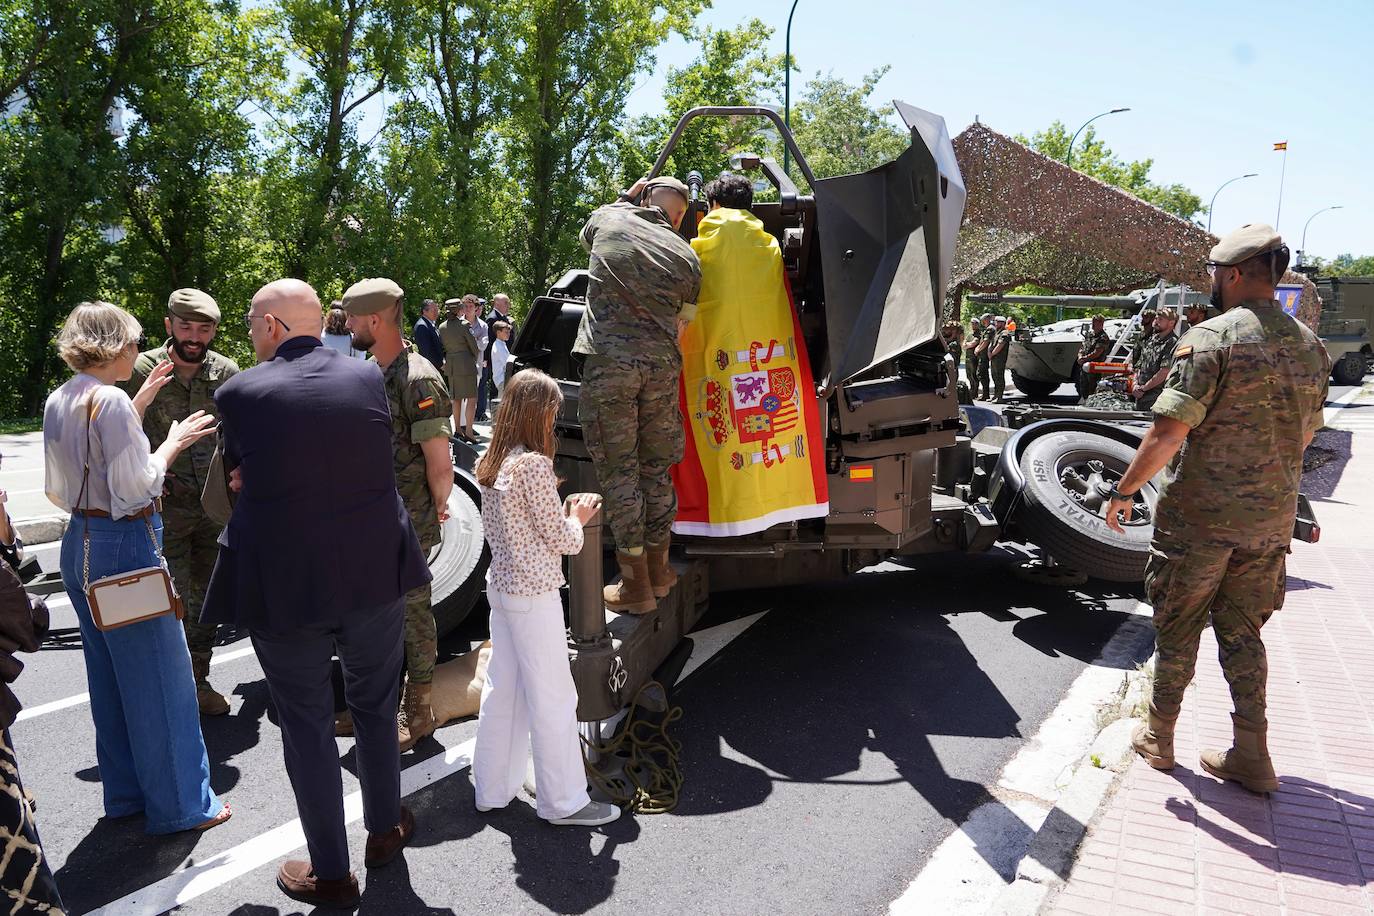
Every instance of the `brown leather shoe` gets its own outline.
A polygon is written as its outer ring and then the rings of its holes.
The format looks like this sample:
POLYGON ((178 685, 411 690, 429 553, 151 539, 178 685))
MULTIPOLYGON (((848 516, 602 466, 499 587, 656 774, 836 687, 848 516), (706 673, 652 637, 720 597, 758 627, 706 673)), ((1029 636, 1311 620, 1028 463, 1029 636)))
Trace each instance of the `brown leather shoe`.
POLYGON ((367 868, 377 868, 390 864, 409 842, 415 831, 415 820, 411 811, 402 805, 400 811, 401 817, 400 822, 389 831, 379 834, 369 834, 366 842, 364 863, 367 868))
POLYGON ((300 902, 323 908, 354 910, 359 906, 361 897, 356 877, 351 871, 345 879, 326 880, 315 877, 311 862, 295 860, 283 863, 278 870, 277 883, 280 890, 289 897, 300 902))

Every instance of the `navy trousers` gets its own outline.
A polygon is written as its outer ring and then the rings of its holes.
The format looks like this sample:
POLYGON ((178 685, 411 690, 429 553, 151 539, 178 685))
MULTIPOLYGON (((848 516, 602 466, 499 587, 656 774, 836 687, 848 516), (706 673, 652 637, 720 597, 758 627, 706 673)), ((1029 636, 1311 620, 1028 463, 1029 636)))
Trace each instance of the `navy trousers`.
POLYGON ((286 632, 253 629, 250 634, 277 709, 285 760, 315 873, 321 879, 342 879, 350 872, 338 747, 334 732, 334 698, 330 660, 336 653, 342 665, 345 697, 353 718, 365 826, 370 833, 386 832, 400 823, 400 772, 396 716, 400 673, 403 662, 404 596, 373 611, 352 616, 340 622, 286 632))
POLYGON ((487 364, 481 368, 479 380, 476 413, 476 420, 486 421, 488 418, 489 394, 492 378, 489 360, 487 364))

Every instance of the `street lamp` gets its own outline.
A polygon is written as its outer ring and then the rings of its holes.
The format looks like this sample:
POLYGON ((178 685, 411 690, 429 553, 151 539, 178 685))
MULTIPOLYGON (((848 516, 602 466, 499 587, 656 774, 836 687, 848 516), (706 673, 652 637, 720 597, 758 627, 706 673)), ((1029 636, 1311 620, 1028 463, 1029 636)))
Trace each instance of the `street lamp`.
POLYGON ((1072 150, 1077 137, 1086 127, 1094 121, 1100 118, 1108 115, 1130 111, 1132 109, 1125 107, 1119 107, 1097 115, 1091 118, 1081 126, 1074 134, 1071 140, 1066 158, 1066 165, 1071 168, 1072 166, 1072 150))
MULTIPOLYGON (((784 86, 784 122, 790 134, 790 72, 791 68, 790 47, 790 34, 794 13, 799 0, 793 0, 787 22, 785 37, 785 63, 784 86)), ((789 157, 789 149, 785 140, 783 147, 783 168, 784 174, 788 174, 789 157)))
POLYGON ((1307 229, 1311 222, 1316 216, 1328 211, 1338 209, 1342 209, 1343 205, 1333 205, 1319 210, 1312 214, 1305 223, 1302 235, 1302 242, 1298 252, 1297 266, 1302 267, 1304 264, 1305 240, 1307 229))
POLYGON ((1211 234, 1212 218, 1213 210, 1216 199, 1221 190, 1231 183, 1235 181, 1252 177, 1257 177, 1258 173, 1248 173, 1243 175, 1234 177, 1228 180, 1221 185, 1214 194, 1208 209, 1209 213, 1207 228, 1207 232, 1211 234))

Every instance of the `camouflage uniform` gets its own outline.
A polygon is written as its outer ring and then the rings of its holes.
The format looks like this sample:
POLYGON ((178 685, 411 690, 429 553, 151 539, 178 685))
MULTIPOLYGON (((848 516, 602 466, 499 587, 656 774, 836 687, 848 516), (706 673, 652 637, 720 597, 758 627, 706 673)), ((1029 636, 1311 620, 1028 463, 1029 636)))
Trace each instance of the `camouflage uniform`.
POLYGON ((999 343, 1004 343, 1004 348, 999 354, 990 357, 990 363, 991 379, 993 387, 993 399, 998 401, 1002 399, 1005 387, 1006 369, 1014 332, 1008 330, 996 331, 994 326, 994 332, 990 339, 988 350, 989 355, 999 343))
MULTIPOLYGON (((201 496, 215 449, 215 436, 202 438, 180 454, 168 470, 165 480, 162 513, 164 528, 164 557, 187 610, 183 624, 198 689, 208 689, 208 669, 217 633, 217 624, 199 622, 204 592, 218 555, 218 537, 222 527, 207 516, 201 505, 201 496)), ((208 348, 204 360, 190 382, 184 382, 174 373, 144 412, 143 428, 154 448, 165 440, 173 421, 182 420, 199 409, 217 417, 214 395, 218 388, 240 370, 234 361, 208 348)), ((163 346, 139 355, 130 379, 122 385, 132 397, 157 365, 169 358, 170 340, 163 346)))
MULTIPOLYGON (((1108 334, 1103 330, 1095 332, 1090 325, 1082 332, 1083 341, 1078 356, 1079 361, 1092 353, 1100 353, 1099 360, 1110 349, 1112 341, 1108 334)), ((1080 367, 1077 389, 1081 399, 1091 395, 1096 387, 1099 377, 1096 373, 1089 372, 1086 368, 1080 367)))
POLYGON ((1166 469, 1145 578, 1146 594, 1154 608, 1158 656, 1152 699, 1160 710, 1176 710, 1192 677, 1202 631, 1210 616, 1237 715, 1255 724, 1265 723, 1267 660, 1259 629, 1284 600, 1285 560, 1293 526, 1306 436, 1320 426, 1331 364, 1323 346, 1310 329, 1284 313, 1277 301, 1247 301, 1189 331, 1178 344, 1166 386, 1154 407, 1154 414, 1183 421, 1192 429, 1185 444, 1166 469))
POLYGON ((678 405, 678 382, 682 367, 676 322, 694 317, 701 276, 697 256, 657 208, 617 202, 595 210, 582 230, 580 240, 590 254, 587 304, 573 350, 586 356, 579 397, 579 421, 605 498, 604 509, 620 550, 667 542, 676 512, 676 497, 668 471, 683 455, 684 431, 678 405))
MULTIPOLYGON (((422 550, 427 553, 440 543, 440 526, 428 483, 426 462, 421 443, 436 437, 450 438, 452 404, 444 381, 432 364, 407 341, 405 350, 384 370, 384 383, 392 418, 395 478, 398 490, 408 511, 422 550)), ((436 626, 431 603, 431 582, 407 593, 405 632, 406 669, 410 683, 427 684, 432 682, 437 653, 436 626)))
MULTIPOLYGON (((1139 351, 1132 359, 1137 384, 1148 382, 1163 368, 1170 364, 1179 339, 1174 331, 1168 333, 1154 332, 1141 344, 1139 351)), ((1136 410, 1151 410, 1165 388, 1161 385, 1145 394, 1136 401, 1136 410)))
POLYGON ((978 335, 979 343, 986 342, 986 346, 981 353, 974 354, 974 376, 972 381, 973 393, 974 398, 980 400, 989 400, 992 396, 990 361, 990 351, 996 336, 995 326, 991 325, 985 328, 980 328, 978 335))

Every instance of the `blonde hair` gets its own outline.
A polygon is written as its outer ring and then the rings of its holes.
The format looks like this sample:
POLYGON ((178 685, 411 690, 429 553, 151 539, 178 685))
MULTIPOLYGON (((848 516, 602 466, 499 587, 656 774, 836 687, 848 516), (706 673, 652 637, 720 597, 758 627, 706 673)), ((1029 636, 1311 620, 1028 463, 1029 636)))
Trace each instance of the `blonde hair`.
POLYGON ((492 427, 492 442, 474 467, 479 484, 489 487, 493 486, 504 461, 518 445, 553 459, 555 450, 554 421, 563 399, 558 383, 539 369, 527 368, 518 372, 507 381, 492 427))
POLYGON ((59 355, 70 368, 77 372, 106 365, 118 358, 126 347, 137 342, 143 332, 141 325, 133 315, 112 303, 101 301, 86 301, 77 305, 67 317, 56 339, 59 355))

